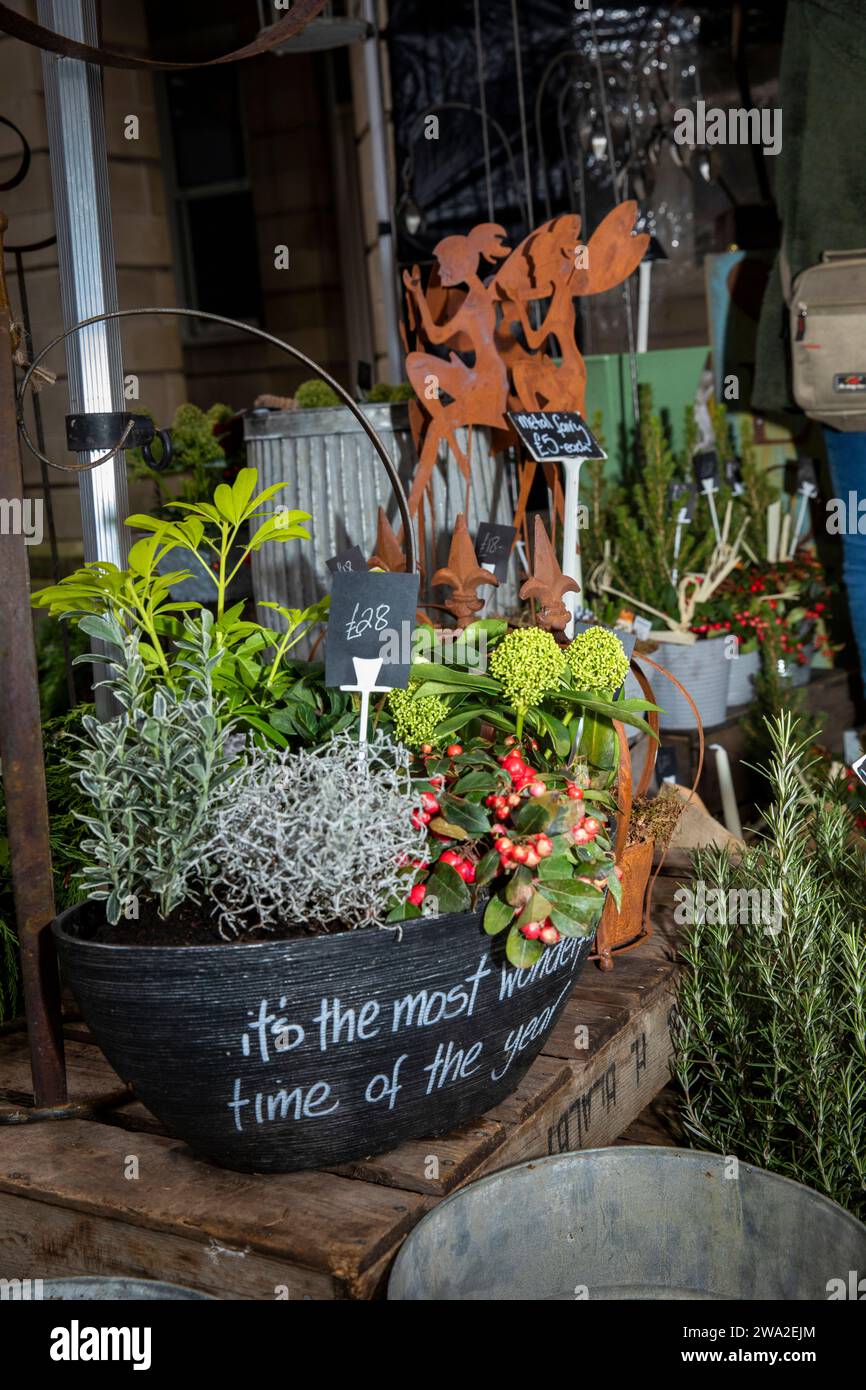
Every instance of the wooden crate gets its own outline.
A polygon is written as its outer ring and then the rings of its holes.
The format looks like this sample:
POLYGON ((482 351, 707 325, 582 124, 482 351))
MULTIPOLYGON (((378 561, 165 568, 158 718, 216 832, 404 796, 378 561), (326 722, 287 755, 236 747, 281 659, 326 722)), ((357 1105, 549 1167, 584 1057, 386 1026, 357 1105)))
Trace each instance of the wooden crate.
MULTIPOLYGON (((639 952, 621 958, 609 976, 587 967, 547 1043, 515 1093, 473 1125, 448 1137, 407 1143, 388 1153, 328 1171, 259 1176, 233 1173, 197 1159, 136 1101, 94 1119, 43 1121, 0 1129, 0 1278, 109 1274, 165 1279, 224 1298, 281 1299, 364 1299, 382 1296, 392 1260, 409 1231, 433 1205, 462 1184, 527 1158, 613 1143, 669 1080, 670 1022, 675 968, 669 961, 639 952)), ((81 1025, 67 1030, 70 1100, 117 1088, 119 1080, 81 1025)), ((15 1033, 0 1037, 0 1106, 33 1104, 25 1038, 15 1033)))

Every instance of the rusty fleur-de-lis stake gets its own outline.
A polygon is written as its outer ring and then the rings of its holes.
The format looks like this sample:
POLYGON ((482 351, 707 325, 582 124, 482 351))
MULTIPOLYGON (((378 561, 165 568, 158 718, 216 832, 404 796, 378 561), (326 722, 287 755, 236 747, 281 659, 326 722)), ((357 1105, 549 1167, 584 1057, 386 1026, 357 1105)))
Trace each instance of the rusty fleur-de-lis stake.
POLYGON ((563 574, 547 532, 540 516, 535 517, 534 557, 531 576, 520 588, 521 599, 535 599, 538 604, 537 622, 540 627, 553 633, 558 641, 565 642, 564 630, 571 618, 571 613, 564 600, 566 593, 580 593, 580 586, 576 580, 563 574))
POLYGON ((498 587, 498 579, 479 565, 473 543, 469 534, 464 515, 460 513, 457 517, 449 549, 448 565, 438 570, 433 576, 432 584, 447 586, 452 592, 444 607, 454 616, 458 628, 464 628, 484 606, 485 600, 478 595, 477 590, 482 585, 498 587))
POLYGON ((404 551, 391 525, 383 508, 378 507, 377 528, 374 554, 369 558, 368 567, 381 569, 389 573, 404 573, 406 568, 406 559, 404 551))
MULTIPOLYGON (((388 573, 406 573, 406 558, 403 548, 392 527, 383 508, 378 507, 377 528, 374 553, 369 557, 368 568, 383 570, 388 573)), ((419 608, 416 612, 416 624, 426 626, 432 626, 431 618, 419 608)))

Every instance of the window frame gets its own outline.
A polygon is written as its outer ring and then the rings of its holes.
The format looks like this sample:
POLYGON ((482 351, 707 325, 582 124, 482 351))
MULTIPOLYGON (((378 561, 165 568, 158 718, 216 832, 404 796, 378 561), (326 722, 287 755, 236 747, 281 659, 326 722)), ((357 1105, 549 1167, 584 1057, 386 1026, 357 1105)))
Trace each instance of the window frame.
MULTIPOLYGON (((162 158, 159 163, 163 178, 173 256, 173 273, 179 302, 185 307, 199 309, 194 260, 188 214, 189 204, 212 196, 248 193, 255 210, 253 181, 249 173, 249 142, 241 84, 242 78, 238 72, 240 131, 246 174, 243 178, 197 185, 185 189, 179 185, 177 175, 177 155, 172 124, 167 72, 155 74, 157 121, 162 158)), ((186 348, 212 343, 239 343, 248 341, 247 335, 240 330, 206 320, 182 318, 180 322, 181 342, 186 348)), ((253 327, 264 328, 263 313, 239 320, 253 327)), ((264 311, 264 290, 259 272, 260 300, 264 311)))

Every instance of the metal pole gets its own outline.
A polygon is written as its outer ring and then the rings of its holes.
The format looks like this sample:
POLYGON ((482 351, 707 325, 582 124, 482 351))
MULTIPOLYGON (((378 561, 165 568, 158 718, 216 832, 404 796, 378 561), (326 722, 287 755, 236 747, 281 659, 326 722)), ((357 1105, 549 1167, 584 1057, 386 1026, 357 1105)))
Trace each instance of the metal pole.
MULTIPOLYGON (((23 484, 17 436, 11 312, 0 253, 0 497, 5 502, 11 523, 0 528, 0 756, 6 808, 11 872, 24 987, 34 1091, 37 1105, 56 1105, 66 1100, 66 1088, 58 974, 50 928, 54 910, 47 804, 42 745, 38 682, 30 605, 29 566, 23 525, 14 525, 15 505, 22 506, 23 484)), ((0 212, 0 252, 8 219, 0 212)))
POLYGON ((532 232, 534 225, 533 199, 532 192, 532 176, 529 147, 526 113, 519 25, 516 0, 511 0, 512 25, 515 55, 515 63, 522 148, 523 152, 528 223, 527 232, 532 232))
MULTIPOLYGON (((622 199, 616 167, 615 154, 606 85, 594 12, 590 9, 590 23, 599 91, 599 98, 602 111, 607 152, 610 168, 614 202, 618 206, 622 199)), ((639 389, 630 279, 626 279, 622 286, 626 320, 632 403, 636 436, 636 457, 640 452, 640 418, 639 389)))
MULTIPOLYGON (((42 57, 63 318, 66 329, 83 318, 115 310, 118 305, 110 206, 101 71, 94 65, 45 53, 42 57)), ((100 323, 66 341, 70 410, 74 413, 124 410, 124 400, 120 332, 116 321, 100 323)), ((128 510, 125 457, 122 453, 110 462, 79 475, 85 561, 107 560, 125 568, 130 539, 123 522, 128 510)), ((83 43, 98 44, 95 0, 38 0, 38 18, 45 26, 83 43)), ((100 456, 93 453, 82 456, 81 462, 100 456)))
POLYGON ((388 172, 387 143, 384 117, 379 55, 379 37, 375 0, 363 0, 363 16, 373 30, 372 36, 365 40, 363 47, 366 103, 371 146, 372 175, 383 297, 388 370, 391 381, 396 383, 403 380, 403 352, 399 334, 400 313, 398 295, 395 240, 388 172))
POLYGON ((480 9, 480 0, 474 0, 474 16, 477 72, 479 85, 480 107, 482 115, 482 133, 488 215, 490 223, 495 221, 489 137, 487 126, 486 94, 480 9))
MULTIPOLYGON (((44 498, 44 506, 49 538, 52 582, 57 585, 61 579, 59 555, 53 509, 52 489, 47 464, 40 459, 40 468, 44 498)), ((31 323, 22 250, 17 248, 13 251, 15 263, 22 322, 28 351, 32 349, 31 323)), ((60 626, 66 678, 67 697, 71 709, 77 704, 68 626, 64 621, 60 626)), ((32 393, 32 405, 37 443, 41 453, 45 454, 45 438, 42 412, 38 392, 32 393)))

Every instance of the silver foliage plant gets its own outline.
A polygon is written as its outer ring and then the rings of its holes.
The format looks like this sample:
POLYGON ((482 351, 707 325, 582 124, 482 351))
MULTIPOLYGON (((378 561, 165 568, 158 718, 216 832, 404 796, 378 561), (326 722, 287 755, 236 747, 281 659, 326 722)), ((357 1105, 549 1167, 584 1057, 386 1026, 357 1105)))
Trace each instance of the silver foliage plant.
POLYGON ((233 768, 226 744, 232 726, 222 721, 211 678, 221 656, 213 634, 213 616, 204 609, 196 620, 186 621, 177 664, 187 672, 186 689, 181 697, 167 687, 152 687, 137 639, 126 635, 112 619, 101 619, 98 635, 111 646, 112 679, 106 682, 122 710, 118 716, 103 722, 86 717, 81 752, 72 765, 80 784, 92 801, 92 813, 81 817, 90 833, 81 843, 89 862, 80 877, 89 898, 105 901, 107 921, 117 924, 128 903, 142 898, 154 900, 163 919, 185 900, 198 901, 197 867, 207 820, 233 768))
POLYGON ((216 905, 221 934, 230 939, 258 926, 267 930, 288 922, 310 933, 383 924, 395 897, 404 897, 411 879, 405 872, 406 863, 426 857, 426 829, 411 824, 419 797, 412 789, 408 750, 381 736, 361 749, 349 734, 339 734, 319 749, 295 752, 249 747, 241 767, 212 811, 201 874, 216 905))

